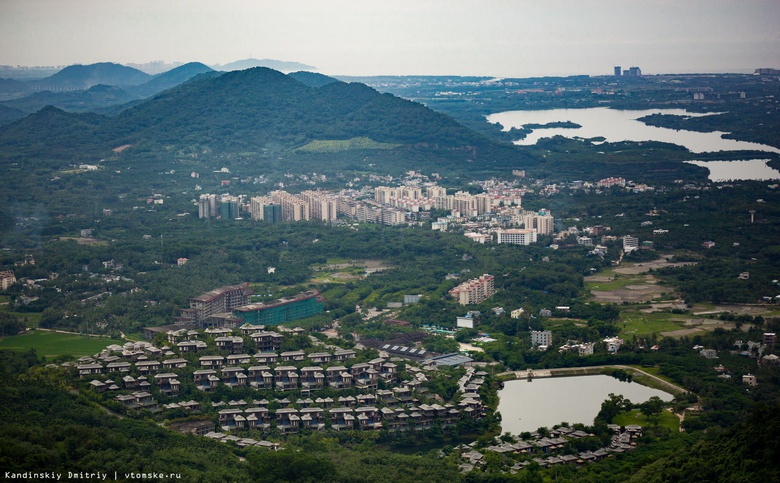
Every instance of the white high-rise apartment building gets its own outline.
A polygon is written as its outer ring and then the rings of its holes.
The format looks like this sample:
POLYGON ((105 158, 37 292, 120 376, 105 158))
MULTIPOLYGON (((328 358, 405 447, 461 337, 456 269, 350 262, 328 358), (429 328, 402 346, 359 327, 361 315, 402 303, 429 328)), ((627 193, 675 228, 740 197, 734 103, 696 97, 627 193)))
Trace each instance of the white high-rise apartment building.
POLYGON ((537 239, 537 231, 534 229, 509 229, 505 230, 496 231, 497 243, 525 245, 529 245, 532 243, 536 243, 537 239))

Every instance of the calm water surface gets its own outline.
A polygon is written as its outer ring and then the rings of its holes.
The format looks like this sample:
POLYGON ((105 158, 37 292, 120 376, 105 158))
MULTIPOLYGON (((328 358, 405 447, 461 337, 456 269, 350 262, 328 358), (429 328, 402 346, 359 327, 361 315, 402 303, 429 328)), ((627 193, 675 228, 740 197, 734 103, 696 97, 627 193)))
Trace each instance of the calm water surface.
POLYGON ((653 396, 657 396, 665 401, 671 401, 673 396, 668 393, 634 383, 621 382, 611 376, 601 375, 548 378, 535 379, 531 382, 520 380, 507 381, 498 394, 500 399, 498 409, 502 417, 502 432, 508 432, 517 435, 525 431, 534 431, 543 426, 550 428, 554 425, 562 422, 592 424, 601 407, 601 403, 612 393, 621 395, 635 403, 645 402, 653 396))
POLYGON ((767 165, 768 160, 764 159, 756 159, 752 160, 732 161, 687 161, 688 163, 707 168, 710 172, 709 179, 715 182, 737 180, 773 180, 780 179, 780 171, 777 170, 767 165))
POLYGON ((605 137, 607 142, 636 141, 659 141, 683 146, 695 153, 742 150, 763 151, 780 153, 780 149, 762 144, 722 138, 723 132, 711 132, 705 133, 649 126, 636 119, 652 114, 665 114, 689 117, 699 117, 714 114, 691 113, 681 109, 620 110, 605 108, 567 109, 557 109, 537 111, 510 111, 497 113, 487 116, 488 122, 500 124, 506 132, 513 127, 519 128, 527 124, 546 124, 558 121, 570 121, 583 126, 579 128, 552 128, 536 129, 524 139, 514 142, 520 145, 533 145, 541 138, 559 135, 571 138, 578 137, 584 138, 605 137))

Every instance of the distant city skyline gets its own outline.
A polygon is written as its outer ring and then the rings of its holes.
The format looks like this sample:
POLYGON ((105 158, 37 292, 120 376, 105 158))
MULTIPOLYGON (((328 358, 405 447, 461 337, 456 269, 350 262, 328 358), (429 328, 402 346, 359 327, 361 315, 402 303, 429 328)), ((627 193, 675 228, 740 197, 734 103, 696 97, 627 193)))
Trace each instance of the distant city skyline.
POLYGON ((376 0, 371 2, 350 0, 277 2, 240 0, 209 1, 205 0, 132 0, 108 2, 99 0, 1 0, 0 9, 0 65, 44 66, 108 62, 143 64, 160 59, 167 63, 197 61, 213 66, 247 58, 272 59, 309 64, 328 75, 478 75, 522 77, 550 75, 611 75, 614 66, 639 66, 644 74, 731 72, 749 72, 762 67, 780 68, 780 3, 775 0, 549 0, 544 2, 525 0, 444 1, 440 0, 376 0))

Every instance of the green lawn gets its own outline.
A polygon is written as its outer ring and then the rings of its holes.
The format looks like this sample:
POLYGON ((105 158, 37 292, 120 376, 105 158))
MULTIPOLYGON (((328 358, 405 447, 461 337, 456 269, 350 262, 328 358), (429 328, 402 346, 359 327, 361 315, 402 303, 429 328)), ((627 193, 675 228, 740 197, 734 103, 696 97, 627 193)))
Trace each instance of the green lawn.
MULTIPOLYGON (((624 426, 633 424, 645 427, 654 426, 656 423, 655 418, 651 417, 649 421, 638 409, 635 409, 618 415, 613 420, 613 424, 624 426)), ((658 418, 658 425, 668 428, 672 432, 679 432, 679 418, 674 414, 666 410, 665 409, 658 418)))
POLYGON ((125 341, 116 339, 92 337, 44 331, 30 331, 20 335, 0 339, 0 349, 27 350, 34 348, 39 356, 54 357, 60 355, 66 355, 79 356, 92 355, 99 352, 107 346, 113 344, 123 345, 125 341))
POLYGON ((621 337, 630 337, 634 335, 638 337, 666 331, 672 331, 684 328, 684 323, 675 319, 679 319, 686 316, 662 312, 646 313, 630 310, 623 310, 621 314, 621 321, 617 323, 621 329, 620 333, 621 337))

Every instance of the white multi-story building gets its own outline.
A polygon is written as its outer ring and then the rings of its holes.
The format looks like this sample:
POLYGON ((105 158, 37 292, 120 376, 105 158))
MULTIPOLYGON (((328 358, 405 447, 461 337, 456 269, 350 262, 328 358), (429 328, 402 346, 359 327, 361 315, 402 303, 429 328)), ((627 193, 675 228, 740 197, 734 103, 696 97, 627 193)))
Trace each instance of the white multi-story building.
POLYGON ((265 206, 273 204, 273 202, 270 197, 264 196, 258 196, 250 198, 250 213, 252 220, 260 221, 264 221, 264 208, 265 206))
POLYGON ((281 210, 282 220, 289 221, 307 221, 311 219, 310 214, 311 212, 309 203, 299 197, 284 191, 275 191, 270 194, 271 199, 277 204, 281 205, 281 210))
POLYGON ((300 197, 303 201, 307 202, 310 208, 309 219, 316 219, 324 221, 332 221, 336 220, 338 211, 338 202, 330 193, 326 193, 319 191, 309 191, 301 192, 300 197))
POLYGON ((551 331, 531 331, 531 341, 532 347, 541 346, 550 346, 552 343, 552 335, 551 331))
POLYGON ((627 254, 639 248, 639 239, 628 235, 623 237, 623 249, 627 254))
POLYGON ((217 194, 203 194, 199 196, 198 204, 198 214, 199 218, 215 218, 219 214, 217 208, 217 194))
POLYGON ((469 280, 449 291, 449 294, 458 300, 461 305, 478 304, 490 297, 495 293, 494 282, 494 276, 488 274, 484 274, 478 278, 469 280))
POLYGON ((478 243, 485 244, 490 243, 492 239, 492 235, 488 234, 479 233, 473 232, 465 232, 464 236, 478 243))
POLYGON ((382 224, 387 225, 400 225, 405 223, 405 213, 402 211, 394 209, 382 209, 381 212, 381 220, 382 224))
POLYGON ((554 233, 554 219, 548 210, 542 210, 538 212, 527 212, 523 213, 522 218, 524 228, 529 229, 536 229, 537 233, 543 235, 549 235, 554 233))
POLYGON ((525 228, 527 229, 511 229, 496 231, 497 243, 525 245, 529 245, 537 241, 537 230, 525 228))

